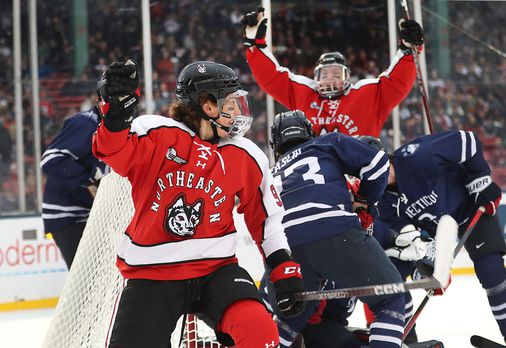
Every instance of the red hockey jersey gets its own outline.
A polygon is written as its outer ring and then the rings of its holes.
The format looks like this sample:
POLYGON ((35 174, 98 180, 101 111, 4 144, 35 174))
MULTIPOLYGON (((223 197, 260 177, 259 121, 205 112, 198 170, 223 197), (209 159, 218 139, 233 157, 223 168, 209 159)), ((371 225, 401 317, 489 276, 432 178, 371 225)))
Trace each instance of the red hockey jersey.
POLYGON ((313 125, 314 132, 319 135, 337 130, 347 135, 368 135, 378 137, 391 110, 401 102, 409 93, 416 76, 416 71, 412 55, 406 55, 399 49, 389 68, 377 78, 360 80, 352 86, 346 94, 338 98, 330 99, 321 97, 317 91, 317 85, 314 80, 304 76, 293 74, 286 68, 280 66, 276 59, 267 48, 260 49, 256 47, 246 49, 246 57, 258 85, 278 102, 291 110, 297 109, 302 110, 313 125))
POLYGON ((217 145, 202 140, 184 124, 162 116, 146 115, 134 120, 130 129, 119 132, 110 132, 104 125, 100 125, 93 139, 93 154, 109 165, 119 174, 128 178, 132 185, 132 197, 135 209, 134 216, 124 235, 118 251, 117 264, 124 278, 140 278, 162 280, 189 279, 206 275, 226 264, 237 262, 235 255, 235 242, 237 234, 232 214, 237 196, 239 200, 238 212, 244 214, 246 224, 256 243, 261 246, 264 256, 268 256, 276 250, 289 248, 281 221, 284 213, 284 208, 273 184, 267 157, 255 144, 246 138, 230 139, 221 139, 217 145))

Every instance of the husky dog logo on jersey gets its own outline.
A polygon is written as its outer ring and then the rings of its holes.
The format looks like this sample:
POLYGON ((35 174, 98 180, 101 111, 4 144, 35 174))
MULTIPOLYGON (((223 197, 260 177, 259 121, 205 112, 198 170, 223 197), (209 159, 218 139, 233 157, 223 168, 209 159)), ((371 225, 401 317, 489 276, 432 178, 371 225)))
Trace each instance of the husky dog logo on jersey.
POLYGON ((194 235, 196 228, 202 221, 202 210, 204 202, 202 199, 198 199, 192 204, 187 204, 183 193, 176 197, 176 199, 166 209, 166 216, 164 220, 164 228, 167 233, 171 234, 175 234, 182 237, 194 235))

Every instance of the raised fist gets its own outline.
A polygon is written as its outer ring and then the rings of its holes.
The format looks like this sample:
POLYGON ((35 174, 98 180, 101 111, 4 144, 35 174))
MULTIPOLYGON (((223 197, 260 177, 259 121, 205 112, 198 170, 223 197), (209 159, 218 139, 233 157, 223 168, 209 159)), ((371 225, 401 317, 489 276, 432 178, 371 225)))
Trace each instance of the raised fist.
POLYGON ((267 28, 267 19, 264 15, 264 8, 260 7, 256 10, 248 13, 243 16, 241 20, 241 24, 243 24, 244 28, 243 45, 246 47, 256 46, 261 48, 266 47, 266 39, 265 39, 267 28))
POLYGON ((135 113, 135 109, 140 100, 139 79, 139 74, 137 64, 131 59, 126 62, 113 62, 102 75, 97 85, 97 89, 99 96, 99 108, 107 128, 112 131, 120 131, 129 127, 135 113))
POLYGON ((424 37, 423 30, 419 23, 413 20, 409 20, 401 19, 398 24, 400 32, 401 41, 403 46, 410 48, 414 45, 419 46, 424 43, 424 37))

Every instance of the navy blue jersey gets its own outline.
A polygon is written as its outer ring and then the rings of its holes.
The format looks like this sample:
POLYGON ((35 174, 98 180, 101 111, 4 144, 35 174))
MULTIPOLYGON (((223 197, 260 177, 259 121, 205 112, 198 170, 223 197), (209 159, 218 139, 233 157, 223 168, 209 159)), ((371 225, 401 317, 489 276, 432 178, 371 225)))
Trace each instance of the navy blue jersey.
POLYGON ((471 132, 455 130, 421 137, 403 146, 394 152, 392 161, 395 170, 396 182, 396 188, 386 190, 378 205, 380 219, 388 223, 397 230, 407 223, 411 223, 434 234, 438 219, 444 214, 449 214, 462 226, 476 211, 478 207, 469 195, 464 185, 466 180, 471 177, 490 174, 490 169, 483 157, 479 139, 471 132))
POLYGON ((279 159, 272 170, 276 184, 286 210, 283 222, 290 246, 294 246, 307 243, 346 231, 353 227, 361 227, 357 216, 352 210, 352 202, 344 174, 348 174, 361 179, 360 195, 372 203, 376 202, 381 196, 386 185, 389 165, 387 153, 377 150, 365 143, 340 133, 330 133, 307 142, 291 150, 279 159))
POLYGON ((91 149, 91 139, 98 126, 99 118, 97 109, 92 109, 87 111, 78 113, 66 119, 61 130, 43 154, 40 166, 47 177, 45 186, 42 209, 42 214, 46 233, 78 221, 86 221, 93 202, 93 197, 87 187, 94 184, 109 170, 107 166, 93 156, 91 149))

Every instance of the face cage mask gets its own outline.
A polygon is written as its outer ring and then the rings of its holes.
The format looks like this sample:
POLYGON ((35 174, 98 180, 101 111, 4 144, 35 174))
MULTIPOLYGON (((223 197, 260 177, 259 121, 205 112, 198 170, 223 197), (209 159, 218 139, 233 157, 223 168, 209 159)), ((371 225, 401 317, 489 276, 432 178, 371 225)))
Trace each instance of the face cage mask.
POLYGON ((349 68, 341 64, 334 63, 336 64, 330 64, 318 65, 315 69, 315 76, 314 78, 318 85, 318 90, 319 94, 323 97, 330 98, 342 95, 349 86, 349 81, 350 75, 349 68))
POLYGON ((250 110, 247 96, 248 92, 244 90, 238 90, 228 95, 224 98, 218 99, 218 106, 219 116, 223 116, 227 118, 233 118, 233 123, 229 126, 225 126, 219 123, 215 120, 215 124, 227 132, 230 137, 241 137, 248 131, 251 126, 253 120, 251 111, 250 110))

